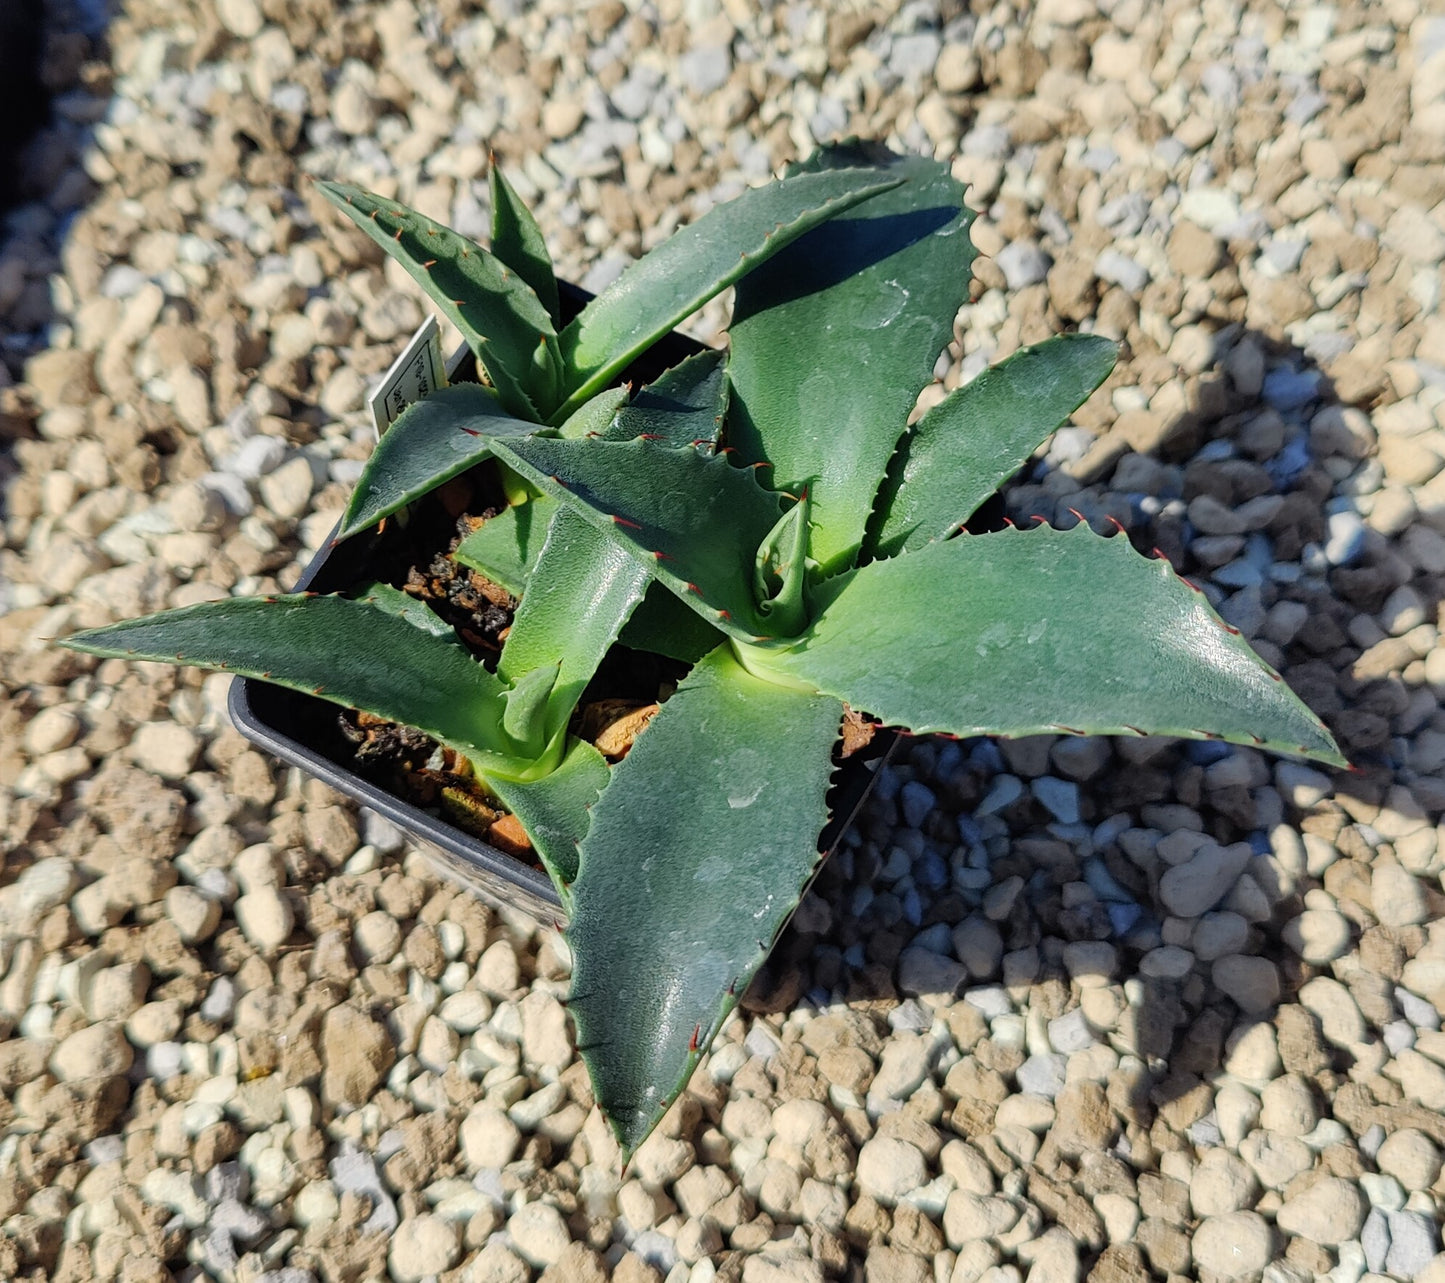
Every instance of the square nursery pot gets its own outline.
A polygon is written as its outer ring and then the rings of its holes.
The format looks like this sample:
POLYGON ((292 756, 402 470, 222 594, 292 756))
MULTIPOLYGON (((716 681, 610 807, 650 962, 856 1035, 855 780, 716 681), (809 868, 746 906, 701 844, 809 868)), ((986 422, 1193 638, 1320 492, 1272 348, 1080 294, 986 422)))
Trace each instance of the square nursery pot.
MULTIPOLYGON (((251 678, 236 678, 229 691, 228 708, 233 724, 248 740, 290 765, 303 769, 355 801, 387 817, 418 842, 440 872, 494 904, 520 910, 541 923, 561 923, 565 918, 558 896, 545 872, 372 783, 345 764, 344 743, 336 731, 336 705, 251 678)), ((830 818, 819 840, 825 860, 861 808, 874 783, 879 765, 891 756, 896 740, 889 732, 880 732, 867 750, 844 761, 827 796, 830 818)), ((359 536, 333 546, 329 538, 302 573, 293 591, 339 592, 366 577, 367 538, 359 536)), ((655 345, 625 372, 622 381, 641 386, 702 347, 695 341, 676 331, 655 345)), ((476 380, 475 363, 465 347, 447 363, 450 382, 476 380)), ((573 285, 559 281, 564 313, 575 314, 591 296, 573 285)))

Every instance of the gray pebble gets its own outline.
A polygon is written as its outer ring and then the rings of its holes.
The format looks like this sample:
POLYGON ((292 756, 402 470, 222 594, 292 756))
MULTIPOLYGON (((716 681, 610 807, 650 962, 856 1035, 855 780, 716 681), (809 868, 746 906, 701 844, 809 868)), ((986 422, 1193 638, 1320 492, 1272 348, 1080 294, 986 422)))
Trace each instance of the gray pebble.
POLYGON ((1062 780, 1052 776, 1040 776, 1032 781, 1031 789, 1035 797, 1062 824, 1077 824, 1080 818, 1079 789, 1077 783, 1062 780))
POLYGON ((1002 248, 995 257, 996 264, 1004 275, 1007 286, 1010 291, 1020 290, 1043 281, 1052 265, 1052 258, 1033 241, 1019 240, 1010 243, 1002 248))
POLYGON ((1397 1211, 1387 1213, 1389 1229, 1389 1249, 1383 1265, 1386 1272, 1400 1279, 1415 1279, 1440 1249, 1440 1232, 1432 1219, 1418 1212, 1397 1211))
POLYGON ((1148 269, 1132 258, 1115 249, 1110 248, 1102 251, 1095 261, 1094 270, 1099 279, 1117 285, 1128 293, 1135 294, 1142 292, 1149 282, 1150 276, 1148 269))

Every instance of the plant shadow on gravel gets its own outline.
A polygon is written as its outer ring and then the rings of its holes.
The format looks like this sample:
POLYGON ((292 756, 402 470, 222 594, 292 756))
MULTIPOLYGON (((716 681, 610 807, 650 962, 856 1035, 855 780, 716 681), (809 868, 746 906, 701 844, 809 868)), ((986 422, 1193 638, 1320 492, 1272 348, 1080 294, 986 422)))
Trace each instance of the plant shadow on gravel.
MULTIPOLYGON (((1421 926, 1382 926, 1370 911, 1370 864, 1377 848, 1445 806, 1445 787, 1432 764, 1413 758, 1408 738, 1436 709, 1404 624, 1435 620, 1442 582, 1413 568, 1390 539, 1359 520, 1349 490, 1369 495, 1380 485, 1368 412, 1342 404, 1332 383, 1303 351, 1234 325, 1216 336, 1216 360, 1199 382, 1193 404, 1138 454, 1127 448, 1076 471, 1094 489, 1068 495, 1038 458, 969 527, 985 529, 1041 511, 1066 526, 1081 512, 1101 534, 1117 518, 1141 552, 1160 551, 1240 629, 1333 730, 1354 769, 1327 774, 1257 752, 1203 740, 1043 737, 1015 741, 906 739, 838 854, 826 864, 741 1004, 756 1014, 845 1001, 887 1038, 891 1028, 928 1036, 933 1017, 908 997, 930 982, 952 995, 1001 984, 1026 988, 1026 1008, 1053 1020, 1069 1010, 1071 985, 1064 947, 1081 941, 1111 944, 1116 965, 1107 976, 1078 949, 1069 961, 1090 986, 1131 985, 1111 1028, 1116 1048, 1133 1050, 1147 1069, 1107 1087, 1113 1117, 1096 1139, 1139 1171, 1156 1170, 1160 1144, 1220 1144, 1213 1095, 1240 1026, 1274 1019, 1283 1069, 1313 1081, 1324 1118, 1355 1057, 1329 1042, 1297 992, 1331 966, 1307 964, 1285 941, 1284 926, 1304 912, 1306 892, 1322 887, 1337 901, 1368 974, 1346 977, 1367 1020, 1378 1028, 1401 1017, 1392 982, 1425 938, 1421 926), (1158 839, 1188 828, 1226 848, 1237 875, 1195 924, 1170 919, 1159 883, 1168 866, 1152 853, 1158 839), (1299 838, 1272 831, 1279 825, 1332 843, 1340 857, 1318 878, 1299 838), (1280 498, 1252 508, 1260 528, 1226 533, 1243 505, 1268 494, 1280 498), (1230 954, 1250 959, 1245 980, 1225 976, 1214 960, 1230 954), (1270 979, 1254 960, 1273 963, 1279 997, 1271 1002, 1270 979), (1373 621, 1383 611, 1397 620, 1391 637, 1373 621), (1273 563, 1308 564, 1295 581, 1273 563), (1119 842, 1121 828, 1154 830, 1119 842)), ((976 1140, 991 1133, 994 1109, 945 1086, 959 1028, 978 1028, 970 1016, 932 1050, 932 1078, 943 1091, 941 1132, 976 1140)), ((1064 1153, 1047 1137, 1029 1167, 1056 1181, 1076 1173, 1080 1153, 1064 1153)), ((1009 1083, 1030 1052, 991 1045, 978 1059, 1009 1083)), ((1445 1125, 1418 1110, 1409 1123, 1445 1141, 1445 1125)), ((1375 1117, 1359 1109, 1340 1120, 1358 1135, 1375 1117)), ((778 1075, 810 1072, 796 1053, 778 1075)), ((1431 917, 1445 904, 1429 892, 1431 917)))

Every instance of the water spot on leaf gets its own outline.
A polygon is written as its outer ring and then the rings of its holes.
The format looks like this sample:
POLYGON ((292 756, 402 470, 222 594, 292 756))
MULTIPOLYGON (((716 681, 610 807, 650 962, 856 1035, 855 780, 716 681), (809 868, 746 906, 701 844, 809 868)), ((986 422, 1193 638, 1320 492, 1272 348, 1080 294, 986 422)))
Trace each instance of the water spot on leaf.
POLYGON ((1000 620, 994 622, 980 634, 975 649, 980 658, 987 658, 990 650, 1000 648, 1007 645, 1011 639, 1009 626, 1004 621, 1000 620))
POLYGON ((728 765, 727 787, 728 805, 733 810, 748 808, 755 803, 767 785, 767 765, 763 755, 755 750, 743 748, 733 754, 728 765))
POLYGON ((882 281, 876 293, 854 316, 854 324, 861 329, 880 329, 892 322, 901 313, 909 298, 909 291, 895 280, 882 281))

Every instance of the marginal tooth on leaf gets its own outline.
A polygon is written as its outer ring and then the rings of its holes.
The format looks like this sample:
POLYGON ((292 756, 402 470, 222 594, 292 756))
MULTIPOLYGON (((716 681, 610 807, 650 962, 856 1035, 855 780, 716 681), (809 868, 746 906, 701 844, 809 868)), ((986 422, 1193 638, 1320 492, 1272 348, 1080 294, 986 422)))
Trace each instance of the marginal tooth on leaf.
POLYGON ((318 685, 312 689, 312 694, 318 696, 322 694, 324 690, 324 685, 318 685))
POLYGON ((1140 737, 1147 737, 1147 732, 1139 727, 1129 724, 1123 724, 1125 729, 1140 737))
POLYGON ((695 583, 688 582, 685 586, 687 590, 697 595, 701 595, 700 590, 695 583))
POLYGON ((1230 635, 1237 636, 1242 635, 1240 629, 1231 625, 1221 619, 1218 621, 1221 628, 1230 635))
POLYGON ((718 609, 716 612, 720 619, 731 619, 731 613, 725 609, 718 609))
POLYGON ((701 1025, 699 1022, 695 1027, 689 1042, 689 1053, 694 1054, 698 1051, 701 1033, 701 1025))
POLYGON ((425 261, 422 265, 424 269, 429 270, 436 264, 438 260, 433 259, 425 261))
POLYGON ((1085 519, 1081 513, 1076 509, 1072 507, 1070 507, 1066 510, 1076 517, 1079 523, 1085 523, 1085 519))
POLYGON ((1061 724, 1051 724, 1050 729, 1056 731, 1067 734, 1077 736, 1083 736, 1087 734, 1086 731, 1061 724))
POLYGON ((610 519, 614 524, 619 525, 636 530, 640 530, 643 528, 640 524, 612 513, 610 519))
POLYGON ((1125 527, 1117 519, 1111 515, 1106 515, 1105 519, 1121 534, 1127 534, 1125 527))
POLYGON ((393 239, 397 241, 401 241, 403 229, 399 226, 393 235, 393 239))
POLYGON ((1168 562, 1166 556, 1158 546, 1153 546, 1150 551, 1150 555, 1152 558, 1168 562))

